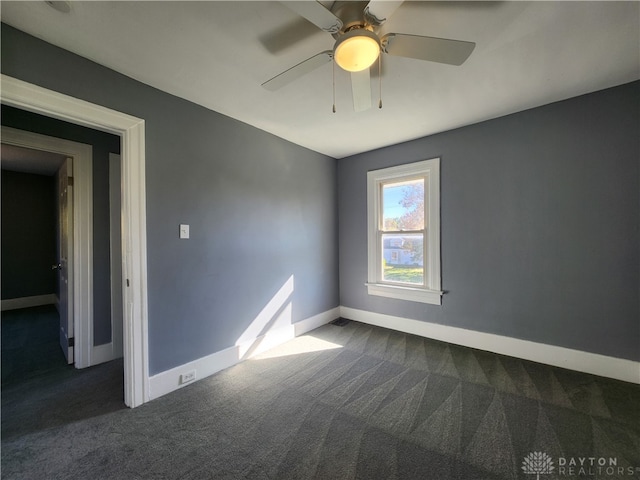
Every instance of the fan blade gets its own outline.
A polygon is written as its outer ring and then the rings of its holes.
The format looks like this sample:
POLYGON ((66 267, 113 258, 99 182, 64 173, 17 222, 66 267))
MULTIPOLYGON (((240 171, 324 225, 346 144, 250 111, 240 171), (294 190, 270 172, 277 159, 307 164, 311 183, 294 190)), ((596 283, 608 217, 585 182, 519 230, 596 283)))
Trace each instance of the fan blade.
POLYGON ((330 62, 332 59, 332 51, 324 51, 300 63, 278 75, 263 83, 262 86, 268 90, 274 91, 290 83, 326 63, 330 62))
POLYGON ((398 56, 447 64, 458 66, 465 62, 475 48, 475 43, 471 42, 422 36, 402 34, 390 33, 383 36, 381 40, 382 50, 386 53, 390 55, 398 56))
POLYGON ((308 1, 286 1, 280 2, 285 6, 295 12, 323 30, 332 34, 339 32, 343 25, 342 21, 320 3, 314 0, 312 1, 306 0, 308 1))
POLYGON ((354 108, 355 112, 363 111, 371 108, 371 96, 370 73, 369 68, 360 71, 351 73, 352 92, 354 108))
POLYGON ((395 11, 404 1, 376 0, 371 0, 365 8, 364 13, 366 19, 372 26, 379 26, 389 19, 395 11))
POLYGON ((315 26, 310 24, 306 19, 299 17, 280 27, 270 31, 258 37, 259 40, 266 50, 273 54, 277 54, 294 46, 298 43, 314 35, 323 35, 315 26))

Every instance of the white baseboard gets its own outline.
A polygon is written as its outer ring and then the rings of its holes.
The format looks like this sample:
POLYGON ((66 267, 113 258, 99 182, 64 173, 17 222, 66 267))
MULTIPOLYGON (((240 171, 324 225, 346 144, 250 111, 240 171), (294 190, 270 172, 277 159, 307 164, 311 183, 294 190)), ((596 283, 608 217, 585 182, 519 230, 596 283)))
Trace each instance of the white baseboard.
POLYGON ((337 307, 297 323, 273 329, 261 336, 212 354, 149 377, 149 399, 153 400, 192 383, 193 381, 181 384, 181 375, 195 371, 195 381, 200 380, 254 356, 332 321, 339 317, 340 308, 337 307))
POLYGON ((640 362, 540 343, 454 327, 420 321, 341 306, 339 316, 356 321, 446 342, 550 365, 633 383, 640 384, 640 362))
POLYGON ((332 309, 304 320, 293 325, 295 329, 295 336, 297 337, 322 326, 335 320, 340 317, 340 306, 332 309))
POLYGON ((341 317, 369 324, 446 342, 587 373, 640 384, 640 362, 636 362, 602 355, 502 336, 425 322, 345 307, 337 307, 294 324, 273 329, 259 337, 225 349, 150 377, 148 387, 150 400, 160 397, 192 383, 181 384, 181 375, 195 370, 195 381, 200 380, 252 357, 341 317))
POLYGON ((122 352, 116 352, 114 342, 109 343, 91 347, 91 352, 89 356, 89 365, 86 366, 92 366, 114 360, 118 358, 122 357, 122 352))
POLYGON ((11 310, 52 304, 56 304, 56 298, 55 294, 45 294, 41 295, 9 299, 5 299, 1 300, 1 311, 11 310))

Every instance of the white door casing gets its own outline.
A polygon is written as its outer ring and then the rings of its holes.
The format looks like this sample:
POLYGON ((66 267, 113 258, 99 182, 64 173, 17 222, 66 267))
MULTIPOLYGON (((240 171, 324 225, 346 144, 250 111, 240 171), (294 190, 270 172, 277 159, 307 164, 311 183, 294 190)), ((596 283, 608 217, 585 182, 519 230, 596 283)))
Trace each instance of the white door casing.
POLYGON ((121 191, 121 155, 110 154, 110 164, 109 168, 110 176, 110 203, 111 225, 110 233, 111 263, 111 286, 112 338, 113 354, 115 358, 120 358, 123 354, 123 311, 124 307, 123 298, 123 275, 122 246, 121 207, 122 192, 121 191))
POLYGON ((123 295, 124 307, 123 343, 125 396, 125 404, 132 408, 149 401, 148 344, 148 321, 146 248, 145 155, 144 120, 25 82, 3 74, 1 78, 0 101, 8 105, 121 136, 122 188, 122 214, 121 218, 122 234, 123 295))

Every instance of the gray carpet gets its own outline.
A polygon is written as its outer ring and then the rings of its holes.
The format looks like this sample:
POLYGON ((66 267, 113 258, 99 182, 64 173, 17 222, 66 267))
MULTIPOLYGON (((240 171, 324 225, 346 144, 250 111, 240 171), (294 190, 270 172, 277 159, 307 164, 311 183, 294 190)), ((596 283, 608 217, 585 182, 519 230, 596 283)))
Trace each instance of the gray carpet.
POLYGON ((4 380, 5 344, 5 318, 3 314, 2 467, 3 479, 516 479, 536 479, 536 473, 523 471, 523 459, 532 452, 543 452, 554 461, 553 475, 542 472, 540 479, 571 478, 560 474, 559 458, 615 458, 618 470, 572 477, 589 479, 640 478, 640 414, 640 386, 454 346, 354 322, 341 326, 328 324, 283 346, 132 410, 122 407, 122 363, 115 362, 78 372, 65 367, 23 380, 4 380))

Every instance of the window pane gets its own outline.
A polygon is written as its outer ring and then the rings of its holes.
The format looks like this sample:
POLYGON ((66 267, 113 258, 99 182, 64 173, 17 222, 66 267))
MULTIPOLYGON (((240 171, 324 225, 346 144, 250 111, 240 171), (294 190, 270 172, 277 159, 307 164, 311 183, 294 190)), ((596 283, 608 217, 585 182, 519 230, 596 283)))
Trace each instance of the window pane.
POLYGON ((382 250, 383 276, 382 281, 406 283, 418 285, 424 285, 424 264, 423 260, 424 244, 424 236, 420 234, 402 235, 404 234, 383 234, 382 238, 383 252, 382 250))
POLYGON ((415 230, 420 230, 424 229, 424 178, 410 181, 383 184, 382 189, 382 196, 383 200, 382 211, 382 218, 383 220, 382 229, 388 231, 415 230))

